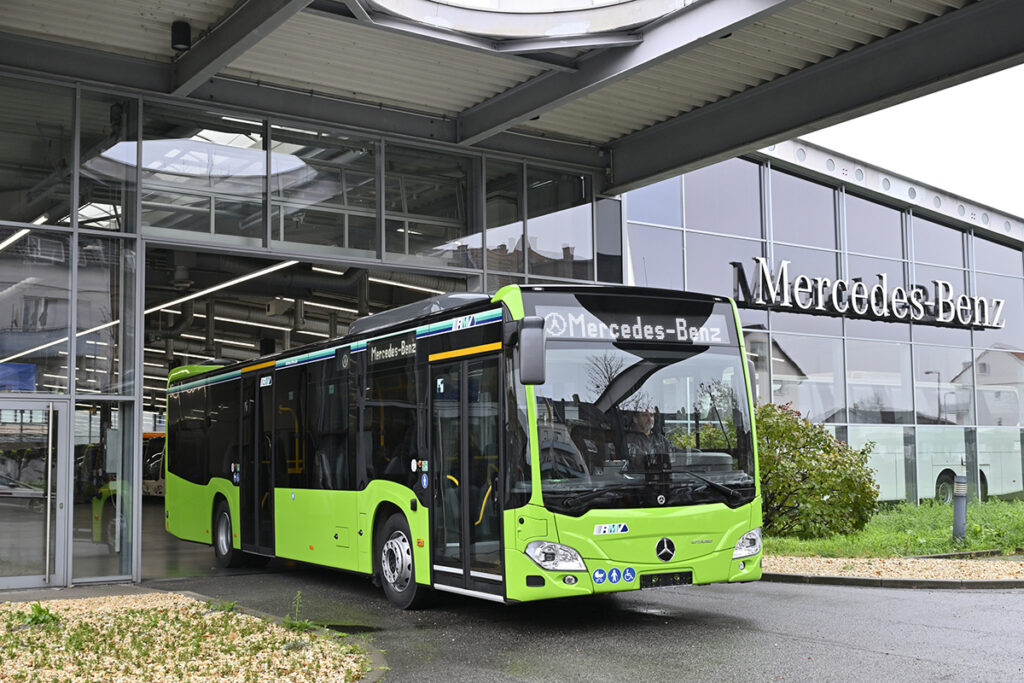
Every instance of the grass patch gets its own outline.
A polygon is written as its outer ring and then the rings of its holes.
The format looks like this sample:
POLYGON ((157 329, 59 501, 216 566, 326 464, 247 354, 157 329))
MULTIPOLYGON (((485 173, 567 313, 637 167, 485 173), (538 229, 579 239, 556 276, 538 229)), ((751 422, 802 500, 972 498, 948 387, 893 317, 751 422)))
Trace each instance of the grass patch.
POLYGON ((803 540, 785 537, 769 537, 765 539, 765 553, 771 555, 842 557, 883 557, 924 555, 996 549, 1010 554, 1024 545, 1024 502, 991 500, 984 503, 972 503, 967 506, 966 538, 961 542, 952 541, 952 506, 925 501, 919 506, 903 503, 876 513, 862 531, 846 535, 837 535, 821 539, 803 540))
POLYGON ((371 666, 364 650, 335 636, 307 633, 297 642, 294 632, 273 623, 235 611, 232 603, 222 603, 212 610, 211 605, 174 594, 154 593, 131 596, 50 601, 32 604, 0 603, 0 680, 29 681, 79 680, 302 681, 353 681, 361 678, 371 666))

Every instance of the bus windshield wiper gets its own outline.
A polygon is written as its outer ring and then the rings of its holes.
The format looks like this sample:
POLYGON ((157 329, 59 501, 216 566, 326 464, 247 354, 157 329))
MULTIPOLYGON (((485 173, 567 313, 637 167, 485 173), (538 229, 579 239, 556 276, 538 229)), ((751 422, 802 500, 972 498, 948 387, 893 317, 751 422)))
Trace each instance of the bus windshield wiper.
POLYGON ((742 495, 739 491, 704 477, 691 471, 683 469, 673 469, 673 471, 687 475, 706 484, 715 490, 730 498, 735 498, 742 495))
POLYGON ((566 497, 562 502, 563 506, 568 509, 576 509, 582 504, 588 501, 599 497, 604 494, 637 486, 644 484, 640 481, 629 481, 566 497))

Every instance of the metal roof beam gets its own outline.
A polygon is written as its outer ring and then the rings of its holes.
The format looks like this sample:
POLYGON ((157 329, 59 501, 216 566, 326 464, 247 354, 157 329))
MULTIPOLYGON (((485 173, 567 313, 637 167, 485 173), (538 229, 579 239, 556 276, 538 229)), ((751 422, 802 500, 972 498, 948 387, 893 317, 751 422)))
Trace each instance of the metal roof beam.
POLYGON ((311 0, 249 0, 224 18, 214 29, 205 35, 190 49, 178 57, 174 64, 171 94, 178 96, 188 96, 201 84, 224 68, 267 35, 310 4, 311 0))
POLYGON ((1018 28, 1024 24, 1024 3, 1014 0, 990 0, 960 9, 778 79, 618 139, 611 146, 613 174, 608 192, 621 192, 868 113, 1013 66, 1024 62, 1024 40, 1018 28))
POLYGON ((545 73, 467 110, 459 118, 459 143, 469 145, 538 116, 570 101, 728 34, 735 30, 794 4, 800 0, 704 0, 687 7, 643 32, 643 42, 633 46, 606 50, 580 62, 578 71, 574 73, 545 73))
POLYGON ((171 80, 171 68, 169 64, 163 63, 18 35, 0 32, 0 66, 28 72, 53 75, 85 82, 108 84, 135 89, 167 93, 171 80))

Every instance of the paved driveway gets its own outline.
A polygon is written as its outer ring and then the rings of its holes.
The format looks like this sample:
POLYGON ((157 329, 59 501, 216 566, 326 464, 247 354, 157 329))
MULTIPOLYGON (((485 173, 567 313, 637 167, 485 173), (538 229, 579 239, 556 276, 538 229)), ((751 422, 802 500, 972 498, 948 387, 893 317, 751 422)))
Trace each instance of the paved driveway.
POLYGON ((276 562, 265 572, 224 573, 217 576, 147 582, 149 588, 189 590, 280 616, 290 611, 296 592, 302 590, 302 617, 335 625, 342 630, 361 635, 384 652, 389 666, 386 681, 675 681, 688 680, 987 681, 1024 679, 1024 590, 936 591, 759 583, 746 585, 664 588, 601 598, 504 606, 446 595, 431 609, 415 612, 394 611, 365 578, 315 568, 286 566, 276 562))

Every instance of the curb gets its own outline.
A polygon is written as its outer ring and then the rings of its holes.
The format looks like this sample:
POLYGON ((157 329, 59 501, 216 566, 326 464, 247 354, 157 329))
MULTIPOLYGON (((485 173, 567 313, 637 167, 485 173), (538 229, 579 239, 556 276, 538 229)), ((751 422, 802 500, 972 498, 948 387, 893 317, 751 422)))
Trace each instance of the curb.
POLYGON ((1007 589, 1024 588, 1024 580, 1009 579, 1001 580, 953 580, 931 579, 847 577, 843 576, 793 574, 764 572, 761 580, 769 582, 845 586, 920 589, 1007 589))

